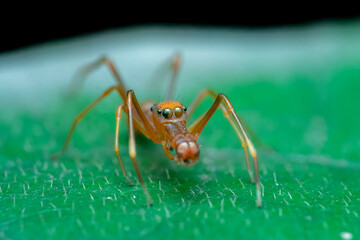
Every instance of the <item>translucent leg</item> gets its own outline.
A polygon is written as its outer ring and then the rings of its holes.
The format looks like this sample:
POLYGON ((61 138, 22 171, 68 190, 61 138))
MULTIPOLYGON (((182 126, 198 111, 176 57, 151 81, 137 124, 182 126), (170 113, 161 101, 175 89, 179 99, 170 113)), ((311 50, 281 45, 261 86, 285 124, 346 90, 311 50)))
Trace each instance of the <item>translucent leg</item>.
POLYGON ((54 160, 58 158, 59 156, 65 152, 78 123, 91 111, 94 107, 106 97, 114 90, 117 90, 118 92, 121 90, 118 86, 114 86, 109 88, 97 99, 86 108, 76 117, 68 134, 65 140, 64 144, 62 148, 58 153, 51 156, 52 159, 54 160))

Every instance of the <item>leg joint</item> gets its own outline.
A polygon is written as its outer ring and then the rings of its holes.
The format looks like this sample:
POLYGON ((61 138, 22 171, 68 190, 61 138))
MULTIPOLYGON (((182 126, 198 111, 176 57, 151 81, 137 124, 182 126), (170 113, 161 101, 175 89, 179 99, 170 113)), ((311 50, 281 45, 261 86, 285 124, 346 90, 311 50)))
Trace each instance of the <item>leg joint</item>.
POLYGON ((225 94, 221 93, 219 93, 218 95, 219 99, 220 97, 223 102, 224 100, 225 105, 226 105, 228 110, 233 113, 234 113, 234 109, 233 106, 230 101, 225 94))
POLYGON ((109 59, 110 58, 105 55, 104 55, 100 57, 100 62, 107 63, 111 63, 111 60, 109 59))
POLYGON ((121 117, 121 113, 124 105, 122 104, 120 104, 117 109, 116 113, 116 117, 117 119, 121 117))

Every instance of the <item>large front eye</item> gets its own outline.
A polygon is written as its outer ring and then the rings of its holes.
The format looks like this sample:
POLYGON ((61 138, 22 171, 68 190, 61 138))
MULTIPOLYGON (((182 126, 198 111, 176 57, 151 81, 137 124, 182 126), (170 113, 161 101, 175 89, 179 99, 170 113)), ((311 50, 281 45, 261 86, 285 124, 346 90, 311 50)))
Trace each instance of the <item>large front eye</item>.
POLYGON ((182 116, 183 112, 183 110, 181 108, 177 107, 174 109, 175 116, 178 118, 180 118, 182 116))
POLYGON ((169 119, 171 118, 173 114, 171 110, 172 109, 164 109, 162 114, 164 118, 169 119))

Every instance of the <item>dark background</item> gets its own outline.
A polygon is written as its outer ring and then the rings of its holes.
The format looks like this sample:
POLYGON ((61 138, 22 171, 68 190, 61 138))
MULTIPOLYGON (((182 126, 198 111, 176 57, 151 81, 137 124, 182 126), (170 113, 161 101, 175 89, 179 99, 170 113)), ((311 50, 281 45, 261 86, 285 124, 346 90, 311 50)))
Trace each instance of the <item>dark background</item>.
POLYGON ((128 17, 132 15, 124 16, 122 11, 97 14, 82 12, 81 15, 64 13, 54 13, 49 12, 40 15, 36 13, 24 15, 19 15, 19 18, 13 16, 9 18, 2 19, 1 24, 0 52, 9 51, 35 44, 51 40, 64 38, 115 28, 123 28, 148 25, 164 25, 171 26, 180 25, 205 27, 220 26, 232 28, 236 27, 255 28, 267 28, 292 25, 306 24, 310 24, 323 21, 350 21, 360 17, 360 14, 347 12, 345 13, 325 13, 327 12, 305 13, 300 11, 297 13, 290 12, 285 15, 277 12, 272 12, 267 14, 261 13, 261 17, 255 13, 247 13, 241 12, 237 13, 236 18, 231 19, 227 19, 222 16, 211 15, 210 17, 194 18, 187 16, 180 18, 178 12, 165 19, 140 20, 138 16, 128 17))

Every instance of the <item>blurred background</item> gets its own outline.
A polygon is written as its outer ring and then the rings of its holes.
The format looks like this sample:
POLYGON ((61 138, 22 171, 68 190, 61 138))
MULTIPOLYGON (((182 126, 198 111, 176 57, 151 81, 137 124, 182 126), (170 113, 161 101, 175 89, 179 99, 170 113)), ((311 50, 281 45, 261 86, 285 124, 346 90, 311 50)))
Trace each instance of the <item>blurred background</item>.
POLYGON ((15 21, 10 19, 2 21, 2 35, 0 49, 1 52, 8 51, 44 42, 82 35, 106 30, 122 28, 129 28, 139 26, 153 26, 157 25, 173 27, 178 26, 191 26, 199 28, 219 27, 226 28, 261 29, 301 25, 309 25, 320 22, 339 21, 350 21, 359 17, 360 13, 358 11, 349 9, 343 12, 336 12, 325 11, 317 12, 309 10, 306 14, 296 11, 287 13, 283 12, 276 12, 258 14, 244 11, 240 12, 233 18, 225 16, 217 18, 205 13, 205 17, 198 17, 188 12, 186 16, 178 16, 175 12, 172 17, 170 11, 162 18, 151 17, 142 19, 137 16, 123 16, 115 10, 111 10, 107 9, 107 11, 91 12, 82 11, 81 13, 77 12, 68 12, 64 13, 56 12, 42 12, 38 17, 34 17, 35 14, 26 14, 21 17, 27 21, 15 21))
MULTIPOLYGON (((164 20, 140 20, 137 13, 133 17, 123 16, 125 11, 103 11, 99 8, 99 15, 65 11, 59 15, 49 10, 35 18, 32 12, 22 16, 23 21, 14 21, 17 15, 2 21, 0 55, 0 195, 3 207, 0 212, 0 238, 37 238, 60 239, 74 236, 92 238, 156 238, 161 234, 170 238, 181 239, 194 237, 212 239, 237 236, 260 239, 357 239, 360 232, 357 224, 359 219, 360 122, 360 15, 350 10, 344 13, 312 12, 299 12, 258 14, 243 10, 236 13, 236 19, 193 17, 187 12, 180 15, 170 12, 170 17, 164 20), (66 92, 70 82, 80 67, 97 59, 105 54, 114 61, 129 88, 134 90, 140 100, 151 98, 160 102, 168 81, 169 59, 176 53, 181 53, 184 58, 174 99, 189 105, 197 93, 206 88, 225 93, 230 99, 239 115, 246 121, 259 153, 264 205, 262 209, 255 208, 254 187, 248 180, 238 139, 220 113, 215 114, 199 138, 202 154, 199 164, 191 168, 182 168, 167 160, 160 148, 138 137, 139 162, 155 204, 150 210, 145 207, 145 198, 139 184, 130 189, 122 178, 113 152, 114 114, 120 99, 114 94, 92 111, 78 126, 68 152, 59 163, 50 162, 49 156, 60 149, 75 116, 104 90, 115 82, 108 70, 102 67, 89 76, 82 92, 74 99, 66 98, 66 92)), ((136 178, 127 154, 127 128, 124 120, 120 135, 120 151, 132 179, 136 178)), ((198 116, 209 107, 212 102, 209 98, 199 109, 198 116)))

